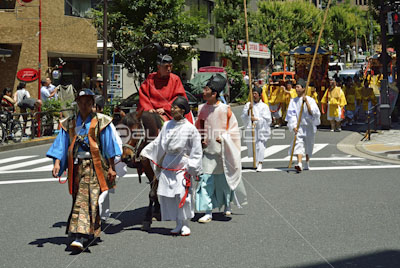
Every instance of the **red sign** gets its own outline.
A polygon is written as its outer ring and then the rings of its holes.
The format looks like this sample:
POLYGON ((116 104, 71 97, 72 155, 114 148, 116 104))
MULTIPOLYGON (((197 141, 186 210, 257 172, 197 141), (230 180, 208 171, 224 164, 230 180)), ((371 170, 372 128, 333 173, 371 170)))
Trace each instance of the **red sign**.
POLYGON ((36 80, 37 78, 38 80, 38 71, 34 69, 30 68, 24 68, 26 69, 22 69, 17 72, 17 78, 22 81, 27 82, 31 82, 36 80))

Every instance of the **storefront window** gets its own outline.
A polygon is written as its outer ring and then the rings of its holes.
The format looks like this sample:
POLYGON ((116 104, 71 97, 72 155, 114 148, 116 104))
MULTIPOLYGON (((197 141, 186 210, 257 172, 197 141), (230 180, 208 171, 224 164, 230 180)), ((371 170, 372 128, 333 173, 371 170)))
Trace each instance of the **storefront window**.
POLYGON ((92 2, 94 2, 95 1, 87 0, 65 0, 65 15, 80 17, 87 17, 87 16, 89 12, 92 7, 92 2))
POLYGON ((16 0, 1 0, 0 3, 0 9, 14 9, 15 7, 16 0))

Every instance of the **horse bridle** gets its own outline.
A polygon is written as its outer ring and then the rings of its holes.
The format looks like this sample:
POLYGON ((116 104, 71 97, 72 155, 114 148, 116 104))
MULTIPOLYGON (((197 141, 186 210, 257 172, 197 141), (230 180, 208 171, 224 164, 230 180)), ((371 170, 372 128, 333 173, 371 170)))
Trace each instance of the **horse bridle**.
MULTIPOLYGON (((126 143, 122 145, 123 149, 125 147, 129 149, 133 152, 134 158, 134 162, 139 162, 143 159, 142 158, 139 154, 139 149, 141 145, 145 142, 146 138, 145 134, 143 135, 142 135, 140 139, 136 142, 135 146, 128 144, 130 140, 126 143)), ((140 119, 140 129, 144 131, 145 131, 145 129, 142 121, 140 119)))

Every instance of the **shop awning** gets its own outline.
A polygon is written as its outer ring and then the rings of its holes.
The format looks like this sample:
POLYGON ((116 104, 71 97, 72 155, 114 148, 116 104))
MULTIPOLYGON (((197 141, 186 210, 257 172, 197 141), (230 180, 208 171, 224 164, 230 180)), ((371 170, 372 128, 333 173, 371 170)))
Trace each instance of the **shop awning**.
POLYGON ((10 57, 12 54, 12 50, 4 49, 0 48, 0 56, 10 57))
POLYGON ((64 58, 74 58, 93 59, 97 59, 101 57, 101 55, 96 53, 96 54, 79 53, 71 52, 62 52, 48 51, 48 57, 57 58, 59 57, 64 58))

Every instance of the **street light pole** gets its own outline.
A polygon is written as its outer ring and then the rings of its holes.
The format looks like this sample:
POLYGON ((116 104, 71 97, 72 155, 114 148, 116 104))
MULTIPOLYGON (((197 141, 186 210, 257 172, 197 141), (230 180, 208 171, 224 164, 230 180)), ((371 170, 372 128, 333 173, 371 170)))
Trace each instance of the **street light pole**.
POLYGON ((107 14, 107 0, 104 0, 103 3, 103 92, 102 92, 105 99, 107 100, 107 89, 108 71, 108 65, 107 42, 108 23, 107 14))
POLYGON ((380 117, 381 125, 382 129, 390 129, 391 121, 390 114, 390 110, 388 91, 388 73, 387 68, 388 64, 387 43, 387 38, 386 33, 387 35, 386 18, 387 10, 385 6, 385 1, 381 0, 380 3, 381 7, 380 8, 380 17, 381 37, 382 53, 381 58, 382 56, 383 72, 382 70, 383 78, 381 84, 380 94, 381 98, 380 111, 380 117))

